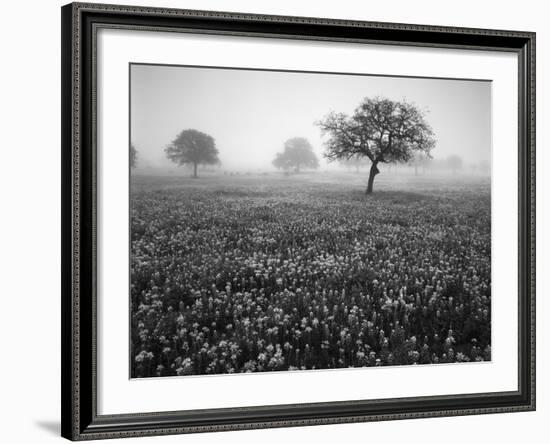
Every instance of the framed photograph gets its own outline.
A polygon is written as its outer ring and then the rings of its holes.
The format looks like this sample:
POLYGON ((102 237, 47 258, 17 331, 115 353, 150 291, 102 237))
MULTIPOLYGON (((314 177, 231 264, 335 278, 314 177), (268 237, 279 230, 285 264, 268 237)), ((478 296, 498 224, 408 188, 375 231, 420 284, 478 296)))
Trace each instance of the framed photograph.
POLYGON ((525 32, 91 4, 72 3, 62 10, 62 436, 76 440, 523 411, 535 409, 535 34, 525 32))

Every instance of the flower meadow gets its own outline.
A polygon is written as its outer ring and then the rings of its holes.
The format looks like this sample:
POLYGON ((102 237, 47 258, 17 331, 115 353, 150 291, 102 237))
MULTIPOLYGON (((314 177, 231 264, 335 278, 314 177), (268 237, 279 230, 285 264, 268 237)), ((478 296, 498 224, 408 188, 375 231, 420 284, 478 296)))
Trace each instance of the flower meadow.
POLYGON ((490 180, 470 181, 415 178, 408 183, 380 179, 378 188, 371 196, 364 196, 360 178, 319 173, 310 175, 206 176, 198 179, 133 177, 131 191, 131 377, 150 377, 337 368, 488 361, 491 357, 491 263, 490 180))

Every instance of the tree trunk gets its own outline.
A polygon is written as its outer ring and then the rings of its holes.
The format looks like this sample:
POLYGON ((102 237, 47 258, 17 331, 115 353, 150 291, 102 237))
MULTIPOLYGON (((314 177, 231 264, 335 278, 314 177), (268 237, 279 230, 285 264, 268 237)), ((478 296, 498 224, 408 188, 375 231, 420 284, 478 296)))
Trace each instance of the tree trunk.
POLYGON ((193 165, 194 165, 194 167, 193 178, 197 178, 198 177, 197 174, 197 164, 195 161, 193 165))
POLYGON ((373 191, 373 185, 375 176, 380 172, 378 168, 377 167, 377 163, 379 162, 373 162, 371 166, 369 175, 368 184, 366 191, 366 194, 371 194, 373 191))

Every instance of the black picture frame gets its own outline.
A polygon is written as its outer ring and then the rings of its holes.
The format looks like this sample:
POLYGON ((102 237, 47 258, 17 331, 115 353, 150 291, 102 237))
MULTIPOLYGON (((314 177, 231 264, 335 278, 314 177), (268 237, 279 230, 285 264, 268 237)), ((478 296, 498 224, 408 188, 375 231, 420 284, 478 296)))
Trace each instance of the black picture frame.
POLYGON ((527 32, 461 28, 314 18, 259 15, 96 4, 74 3, 62 7, 62 66, 62 128, 62 429, 62 436, 71 440, 78 440, 339 423, 524 411, 535 410, 535 33, 527 32), (518 148, 519 170, 518 196, 519 232, 518 302, 519 306, 518 341, 518 391, 460 395, 317 403, 101 416, 97 414, 97 399, 95 363, 96 341, 96 206, 95 85, 94 81, 95 39, 97 27, 161 30, 285 38, 499 51, 510 51, 517 54, 519 70, 519 131, 518 148))

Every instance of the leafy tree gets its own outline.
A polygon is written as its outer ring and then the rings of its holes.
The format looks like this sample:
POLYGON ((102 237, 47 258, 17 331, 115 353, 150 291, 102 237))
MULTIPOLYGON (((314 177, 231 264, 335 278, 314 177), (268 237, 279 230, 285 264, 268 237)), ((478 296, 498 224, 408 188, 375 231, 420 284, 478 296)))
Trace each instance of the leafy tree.
POLYGON ((291 165, 288 157, 283 154, 285 153, 281 152, 277 152, 275 158, 272 162, 273 166, 274 166, 278 169, 282 169, 284 171, 291 169, 291 165))
POLYGON ((129 156, 130 162, 130 166, 131 168, 135 168, 137 163, 137 151, 132 143, 131 145, 130 143, 130 152, 129 156))
POLYGON ((366 193, 372 193, 375 176, 380 172, 378 167, 379 163, 408 163, 416 152, 422 152, 428 155, 435 145, 433 130, 425 120, 423 112, 413 105, 405 101, 400 102, 378 97, 375 98, 365 98, 356 109, 352 116, 341 113, 330 112, 322 121, 317 122, 323 133, 330 136, 325 145, 325 157, 330 161, 355 157, 366 157, 371 161, 371 165, 366 193))
POLYGON ((275 158, 272 163, 278 169, 287 170, 292 169, 299 174, 301 168, 310 168, 315 169, 319 167, 319 161, 313 150, 311 145, 307 139, 299 137, 289 139, 285 142, 283 152, 277 153, 275 158))
POLYGON ((453 174, 456 174, 457 170, 458 170, 462 169, 463 165, 463 161, 461 157, 457 155, 451 155, 447 157, 446 162, 447 167, 452 170, 453 174))
POLYGON ((201 164, 216 164, 220 162, 218 156, 218 151, 216 147, 214 138, 206 134, 194 129, 188 129, 182 131, 164 150, 168 158, 179 166, 186 164, 193 164, 193 177, 197 179, 197 166, 201 164))

